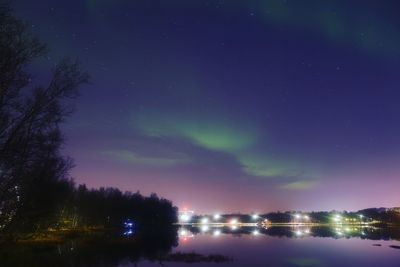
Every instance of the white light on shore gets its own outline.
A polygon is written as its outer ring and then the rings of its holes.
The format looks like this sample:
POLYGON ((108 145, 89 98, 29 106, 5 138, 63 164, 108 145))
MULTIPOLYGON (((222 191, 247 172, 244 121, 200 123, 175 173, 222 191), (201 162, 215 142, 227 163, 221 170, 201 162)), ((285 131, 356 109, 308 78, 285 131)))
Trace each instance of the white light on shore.
POLYGON ((222 217, 221 216, 220 214, 216 214, 213 216, 214 220, 218 220, 222 217))
POLYGON ((236 219, 232 219, 230 222, 231 225, 235 225, 238 224, 238 220, 236 219))
POLYGON ((341 222, 342 218, 340 215, 335 215, 334 220, 336 222, 341 222))
POLYGON ((253 220, 257 220, 259 217, 259 215, 257 214, 253 214, 252 217, 253 220))
POLYGON ((207 224, 209 221, 210 220, 206 217, 205 217, 201 219, 201 223, 203 224, 207 224))
POLYGON ((181 220, 179 221, 186 222, 190 221, 191 217, 190 215, 186 214, 181 214, 179 218, 181 220))

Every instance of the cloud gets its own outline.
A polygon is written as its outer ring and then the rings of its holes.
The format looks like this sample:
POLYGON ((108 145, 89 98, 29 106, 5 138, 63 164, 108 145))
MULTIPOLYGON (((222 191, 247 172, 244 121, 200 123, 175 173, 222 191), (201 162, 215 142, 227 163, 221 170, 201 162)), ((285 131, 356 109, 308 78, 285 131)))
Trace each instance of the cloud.
POLYGON ((238 160, 242 166, 243 171, 252 176, 261 177, 270 177, 270 178, 283 176, 288 177, 294 177, 298 176, 303 173, 302 167, 295 163, 290 161, 286 160, 273 159, 272 157, 268 157, 264 155, 259 155, 255 153, 241 153, 237 155, 238 160))
POLYGON ((291 182, 280 186, 281 189, 294 191, 298 191, 309 190, 314 188, 318 185, 318 181, 312 180, 303 180, 301 181, 291 182))

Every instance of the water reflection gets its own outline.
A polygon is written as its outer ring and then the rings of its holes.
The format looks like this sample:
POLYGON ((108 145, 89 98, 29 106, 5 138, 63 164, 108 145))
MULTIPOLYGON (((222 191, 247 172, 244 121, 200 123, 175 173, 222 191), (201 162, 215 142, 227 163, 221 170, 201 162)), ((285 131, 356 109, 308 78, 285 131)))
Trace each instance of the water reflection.
MULTIPOLYGON (((317 261, 309 256, 320 257, 320 261, 328 260, 333 250, 331 248, 322 250, 321 245, 329 246, 341 244, 352 245, 351 249, 357 248, 350 239, 354 240, 358 243, 370 243, 367 247, 378 249, 382 246, 383 241, 378 242, 372 241, 367 242, 362 240, 400 240, 400 230, 395 228, 381 228, 365 226, 359 227, 342 225, 331 227, 309 227, 305 226, 285 227, 242 227, 238 225, 229 225, 216 227, 204 224, 196 226, 190 224, 180 228, 172 227, 161 229, 149 229, 145 231, 139 231, 131 235, 124 234, 125 228, 118 233, 106 232, 97 233, 82 237, 71 239, 61 244, 25 244, 0 246, 0 252, 1 266, 8 267, 35 266, 57 266, 61 267, 72 266, 108 266, 112 267, 123 266, 135 266, 139 262, 145 266, 158 266, 162 263, 168 266, 176 266, 176 262, 185 263, 191 263, 196 266, 209 262, 218 263, 222 266, 244 266, 242 264, 254 266, 264 266, 267 251, 271 253, 267 261, 275 262, 275 266, 294 266, 304 262, 312 263, 317 261), (288 260, 287 255, 300 254, 288 260), (345 242, 336 243, 331 240, 341 240, 345 242), (297 245, 302 242, 302 246, 297 245)), ((396 242, 388 242, 383 246, 396 253, 395 249, 400 248, 396 242)), ((346 259, 336 266, 358 266, 346 259)), ((361 253, 369 253, 370 261, 376 250, 361 253)), ((335 259, 345 254, 337 252, 336 246, 335 259)), ((387 264, 381 266, 391 266, 391 259, 387 259, 387 264)), ((380 249, 378 253, 384 251, 380 249)))
POLYGON ((151 229, 137 232, 133 235, 134 230, 132 228, 117 232, 104 232, 92 233, 78 238, 74 238, 60 244, 48 243, 40 243, 5 245, 0 245, 0 256, 1 262, 0 266, 4 267, 41 266, 57 266, 61 267, 66 266, 110 266, 114 267, 124 262, 135 263, 145 260, 158 262, 161 258, 168 260, 172 249, 178 245, 177 227, 168 227, 164 229, 151 229), (132 234, 127 234, 130 230, 132 234))
POLYGON ((203 225, 199 226, 195 225, 187 225, 180 228, 179 235, 180 240, 186 240, 195 238, 199 234, 208 234, 217 237, 223 234, 236 235, 250 235, 255 236, 262 235, 278 237, 299 238, 310 237, 333 238, 337 239, 346 238, 358 238, 372 240, 400 240, 400 232, 398 228, 382 228, 371 226, 356 226, 336 225, 333 227, 321 226, 317 227, 301 226, 296 225, 291 227, 285 226, 255 227, 241 227, 237 225, 221 226, 217 226, 203 225))

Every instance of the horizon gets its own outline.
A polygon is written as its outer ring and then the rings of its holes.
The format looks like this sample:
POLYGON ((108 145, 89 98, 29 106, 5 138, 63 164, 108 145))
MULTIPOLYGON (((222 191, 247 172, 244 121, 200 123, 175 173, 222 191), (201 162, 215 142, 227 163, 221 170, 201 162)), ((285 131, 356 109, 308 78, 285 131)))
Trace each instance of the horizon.
POLYGON ((71 174, 77 184, 85 183, 89 188, 116 187, 124 191, 140 192, 147 195, 155 191, 159 196, 171 200, 178 208, 191 207, 201 213, 214 211, 216 206, 227 212, 243 212, 275 210, 358 210, 370 207, 399 207, 400 169, 399 85, 400 53, 398 3, 366 2, 362 5, 345 1, 311 2, 279 1, 168 1, 84 1, 74 0, 58 3, 48 0, 39 5, 33 1, 17 0, 11 3, 16 16, 28 21, 34 34, 39 36, 50 48, 49 56, 33 64, 34 83, 48 83, 49 71, 64 56, 76 56, 91 76, 91 83, 83 88, 74 113, 62 127, 67 140, 64 149, 65 154, 72 157, 76 165, 71 174))

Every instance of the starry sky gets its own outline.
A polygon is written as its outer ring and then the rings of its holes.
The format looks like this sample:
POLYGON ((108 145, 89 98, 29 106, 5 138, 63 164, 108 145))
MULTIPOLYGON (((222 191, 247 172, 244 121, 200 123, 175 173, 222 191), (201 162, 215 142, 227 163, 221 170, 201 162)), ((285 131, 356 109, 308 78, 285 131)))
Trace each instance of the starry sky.
POLYGON ((82 88, 82 93, 76 104, 76 112, 63 127, 67 140, 64 152, 74 158, 76 166, 72 171, 74 179, 91 187, 112 186, 147 194, 154 192, 173 201, 179 207, 189 207, 198 212, 259 212, 281 210, 352 210, 375 206, 399 206, 400 180, 400 22, 398 1, 356 1, 208 0, 66 0, 15 0, 11 2, 17 16, 29 21, 32 29, 50 48, 49 56, 34 63, 35 81, 45 83, 49 76, 48 70, 64 56, 78 57, 91 76, 91 83, 82 88))

